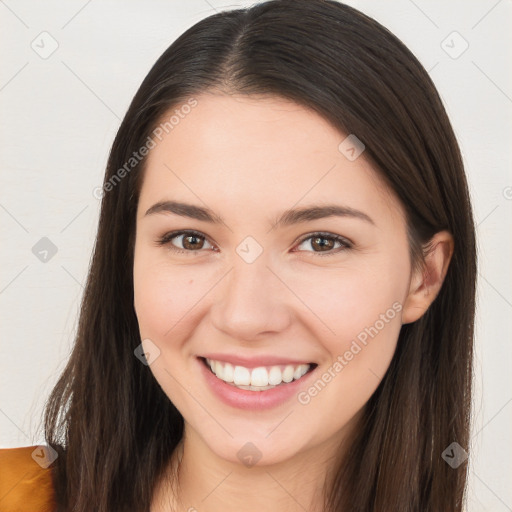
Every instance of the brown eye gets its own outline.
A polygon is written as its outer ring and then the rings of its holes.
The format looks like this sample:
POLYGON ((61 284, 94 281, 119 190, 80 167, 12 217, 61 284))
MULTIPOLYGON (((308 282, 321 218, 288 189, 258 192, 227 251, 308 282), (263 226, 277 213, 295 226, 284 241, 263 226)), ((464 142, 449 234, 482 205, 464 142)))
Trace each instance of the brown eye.
POLYGON ((167 245, 171 251, 179 253, 191 253, 200 252, 204 247, 206 237, 198 232, 187 230, 185 231, 172 232, 165 235, 157 241, 157 245, 167 245), (175 244, 174 239, 179 240, 181 239, 181 247, 175 244))
MULTIPOLYGON (((168 233, 158 240, 157 244, 162 246, 166 245, 172 252, 181 253, 193 254, 201 252, 205 247, 205 242, 208 243, 206 236, 198 232, 188 230, 174 232, 168 233), (174 239, 181 240, 181 247, 174 242, 174 239)), ((338 235, 327 233, 314 233, 304 238, 298 245, 302 245, 309 241, 309 246, 313 251, 305 251, 315 253, 321 256, 327 256, 335 254, 352 247, 352 243, 348 240, 338 235)))
POLYGON ((311 239, 311 243, 312 247, 316 247, 320 249, 320 251, 326 251, 332 249, 335 245, 336 242, 332 239, 331 239, 324 237, 316 237, 311 239))
POLYGON ((337 254, 343 250, 351 247, 352 244, 346 239, 338 235, 326 233, 327 234, 319 233, 314 233, 314 234, 302 239, 299 246, 308 242, 309 247, 313 248, 313 251, 308 251, 315 253, 326 253, 325 255, 337 254), (337 250, 333 250, 337 244, 339 244, 337 250))
POLYGON ((201 249, 204 244, 205 243, 200 241, 202 237, 200 237, 196 235, 180 235, 184 237, 182 243, 182 244, 185 249, 192 250, 201 249))

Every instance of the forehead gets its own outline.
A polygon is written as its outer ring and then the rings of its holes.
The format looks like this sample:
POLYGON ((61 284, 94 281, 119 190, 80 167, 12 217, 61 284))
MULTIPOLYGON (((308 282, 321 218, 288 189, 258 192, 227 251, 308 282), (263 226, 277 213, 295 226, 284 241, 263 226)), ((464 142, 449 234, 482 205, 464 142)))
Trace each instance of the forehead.
POLYGON ((338 147, 347 137, 316 112, 284 98, 213 94, 207 93, 195 97, 195 107, 180 110, 180 105, 175 105, 161 120, 162 133, 147 158, 139 203, 139 212, 148 208, 155 202, 171 198, 196 203, 211 203, 239 214, 275 207, 280 210, 304 203, 319 202, 338 203, 360 209, 364 206, 380 216, 384 210, 395 219, 403 219, 403 213, 398 201, 379 175, 362 155, 352 162, 338 147), (174 114, 173 123, 164 124, 174 114))

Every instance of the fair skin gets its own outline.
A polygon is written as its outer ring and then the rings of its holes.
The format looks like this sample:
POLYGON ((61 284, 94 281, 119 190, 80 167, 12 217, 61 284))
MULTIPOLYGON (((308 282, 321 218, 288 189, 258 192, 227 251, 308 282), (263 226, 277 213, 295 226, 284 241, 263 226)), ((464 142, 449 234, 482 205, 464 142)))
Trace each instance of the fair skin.
POLYGON ((393 357, 401 325, 419 319, 440 290, 453 249, 453 240, 448 232, 437 233, 423 271, 412 271, 404 217, 401 205, 363 155, 351 162, 337 147, 347 137, 312 110, 280 98, 261 98, 205 93, 196 97, 199 104, 150 151, 138 205, 134 267, 134 305, 139 324, 141 340, 150 339, 161 353, 148 368, 185 420, 185 436, 171 464, 179 460, 180 496, 174 496, 165 478, 159 484, 151 505, 152 512, 196 510, 200 512, 321 510, 321 492, 324 481, 334 470, 344 440, 355 429, 366 402, 377 388, 393 357), (211 351, 226 354, 291 356, 315 363, 316 382, 350 346, 369 325, 379 330, 323 389, 305 404, 295 397, 267 410, 244 410, 223 403, 208 386, 198 368, 198 356, 211 351), (344 206, 365 214, 326 217, 273 228, 271 224, 286 209, 329 204, 344 206), (225 221, 217 224, 165 212, 144 215, 156 203, 168 199, 207 208, 225 221), (250 264, 236 252, 238 245, 250 235, 264 251, 250 264), (259 462, 248 468, 236 454, 249 441, 262 453, 259 462), (189 229, 202 233, 200 238, 179 235, 161 246, 155 242, 168 232, 189 229), (349 248, 328 237, 324 240, 325 250, 313 235, 318 231, 350 240, 349 248), (171 252, 172 246, 188 253, 171 252), (386 322, 377 323, 384 313, 386 322))

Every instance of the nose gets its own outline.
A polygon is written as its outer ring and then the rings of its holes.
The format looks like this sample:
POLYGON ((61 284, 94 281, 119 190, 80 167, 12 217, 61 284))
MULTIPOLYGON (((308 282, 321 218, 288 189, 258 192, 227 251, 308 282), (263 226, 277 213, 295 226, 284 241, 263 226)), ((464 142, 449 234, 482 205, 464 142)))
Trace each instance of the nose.
POLYGON ((279 332, 286 329, 290 322, 293 294, 287 287, 276 271, 271 267, 264 251, 256 260, 250 263, 235 255, 232 268, 222 281, 217 288, 217 295, 210 311, 213 325, 228 336, 239 341, 244 340, 248 341, 256 339, 264 334, 279 332))

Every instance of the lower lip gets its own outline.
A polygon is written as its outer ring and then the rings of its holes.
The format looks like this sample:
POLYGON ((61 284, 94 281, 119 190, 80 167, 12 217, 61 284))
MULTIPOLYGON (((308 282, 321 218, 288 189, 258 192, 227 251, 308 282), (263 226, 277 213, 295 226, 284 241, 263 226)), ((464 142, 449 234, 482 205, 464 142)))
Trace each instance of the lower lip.
POLYGON ((197 358, 202 373, 209 387, 218 397, 221 401, 230 406, 241 409, 252 410, 263 410, 272 408, 281 405, 297 394, 300 390, 310 379, 317 367, 305 374, 299 379, 286 384, 280 385, 274 388, 262 391, 253 391, 240 389, 227 383, 215 376, 207 366, 203 359, 197 358))

